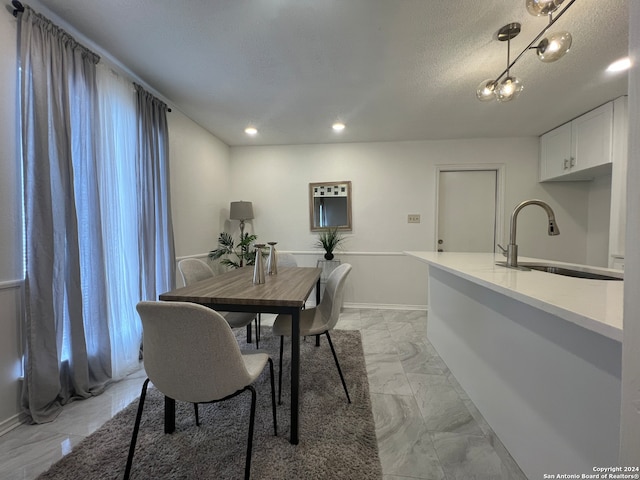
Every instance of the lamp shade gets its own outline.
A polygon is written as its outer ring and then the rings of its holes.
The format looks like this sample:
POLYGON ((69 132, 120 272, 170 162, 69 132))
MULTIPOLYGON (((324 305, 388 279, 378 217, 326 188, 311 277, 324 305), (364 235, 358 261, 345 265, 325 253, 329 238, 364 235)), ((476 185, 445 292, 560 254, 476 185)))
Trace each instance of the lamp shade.
POLYGON ((526 0, 526 7, 529 13, 534 16, 547 16, 551 14, 557 10, 564 0, 526 0))
POLYGON ((238 201, 230 203, 230 220, 240 220, 242 221, 252 219, 254 218, 253 210, 251 202, 243 201, 238 201))
POLYGON ((547 63, 556 61, 566 54, 570 49, 572 42, 572 35, 568 32, 557 32, 543 38, 540 43, 536 48, 538 58, 543 62, 547 63))
POLYGON ((497 85, 494 79, 489 79, 482 82, 478 87, 476 93, 477 99, 484 102, 487 101, 495 100, 496 96, 496 89, 497 85))
POLYGON ((496 95, 498 102, 506 102, 511 100, 515 98, 520 94, 523 89, 523 85, 517 77, 508 76, 499 84, 496 95))

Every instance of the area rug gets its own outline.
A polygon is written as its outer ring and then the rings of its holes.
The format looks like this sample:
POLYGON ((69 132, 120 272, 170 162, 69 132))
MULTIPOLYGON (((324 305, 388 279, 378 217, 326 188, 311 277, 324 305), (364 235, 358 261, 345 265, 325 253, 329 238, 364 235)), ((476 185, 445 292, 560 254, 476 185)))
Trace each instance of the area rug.
MULTIPOLYGON (((321 347, 315 347, 315 339, 301 340, 301 357, 299 445, 289 444, 290 414, 289 339, 285 339, 285 356, 282 404, 277 407, 278 437, 273 435, 268 366, 255 384, 258 398, 251 470, 251 479, 382 479, 382 474, 378 452, 360 331, 333 331, 332 336, 352 401, 348 404, 326 337, 322 336, 321 347)), ((147 395, 131 475, 131 479, 243 479, 250 406, 250 393, 244 393, 230 400, 216 404, 200 405, 200 427, 196 426, 192 404, 176 402, 176 432, 170 435, 164 434, 163 396, 151 386, 147 395)), ((73 480, 120 479, 123 475, 138 401, 136 400, 77 446, 73 451, 41 475, 39 479, 73 480)), ((274 338, 268 328, 263 328, 260 347, 270 353, 274 361, 277 394, 277 382, 279 337, 274 338)), ((237 334, 240 344, 245 347, 244 334, 237 334)))

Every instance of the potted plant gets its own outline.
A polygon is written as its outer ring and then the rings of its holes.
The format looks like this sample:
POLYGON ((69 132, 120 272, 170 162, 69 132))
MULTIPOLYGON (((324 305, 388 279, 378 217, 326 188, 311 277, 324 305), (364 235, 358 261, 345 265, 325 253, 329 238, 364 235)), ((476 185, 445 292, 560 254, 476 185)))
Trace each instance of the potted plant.
POLYGON ((219 236, 218 241, 218 248, 209 252, 209 257, 213 259, 218 259, 224 257, 220 262, 223 265, 234 268, 239 268, 245 265, 254 265, 255 261, 255 253, 249 251, 250 244, 257 239, 257 235, 245 233, 241 236, 240 242, 235 246, 233 236, 223 231, 219 236))
POLYGON ((339 232, 337 227, 333 228, 328 228, 319 233, 317 241, 315 245, 320 248, 325 250, 324 258, 327 260, 332 260, 334 257, 333 251, 346 239, 339 232))

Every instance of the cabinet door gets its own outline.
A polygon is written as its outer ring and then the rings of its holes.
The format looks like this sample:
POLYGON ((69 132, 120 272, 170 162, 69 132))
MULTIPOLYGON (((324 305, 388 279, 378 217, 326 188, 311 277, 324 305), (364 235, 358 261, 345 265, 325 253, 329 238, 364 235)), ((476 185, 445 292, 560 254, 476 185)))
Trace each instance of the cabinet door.
POLYGON ((612 162, 613 103, 609 102, 583 115, 572 122, 573 130, 572 140, 571 171, 579 171, 612 162))
POLYGON ((571 137, 571 124, 567 123, 545 134, 541 138, 540 180, 542 181, 558 177, 568 172, 571 156, 571 148, 572 144, 571 137))

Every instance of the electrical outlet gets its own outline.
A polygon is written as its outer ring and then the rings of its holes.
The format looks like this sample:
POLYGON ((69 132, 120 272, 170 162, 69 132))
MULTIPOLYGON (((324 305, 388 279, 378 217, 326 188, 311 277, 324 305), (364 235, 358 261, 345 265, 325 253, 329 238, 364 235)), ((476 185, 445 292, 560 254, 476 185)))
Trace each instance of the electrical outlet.
POLYGON ((420 214, 409 214, 408 217, 408 223, 420 223, 420 214))

